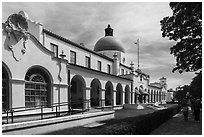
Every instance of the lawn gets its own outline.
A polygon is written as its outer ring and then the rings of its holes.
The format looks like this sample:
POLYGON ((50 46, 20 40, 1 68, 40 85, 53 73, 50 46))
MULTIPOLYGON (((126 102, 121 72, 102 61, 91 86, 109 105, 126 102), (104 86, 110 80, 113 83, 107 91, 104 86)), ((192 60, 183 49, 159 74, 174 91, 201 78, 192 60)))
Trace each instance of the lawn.
MULTIPOLYGON (((128 125, 129 123, 124 121, 127 119, 135 118, 140 116, 155 112, 156 110, 148 108, 146 108, 142 110, 132 109, 128 109, 116 110, 115 117, 116 118, 104 121, 91 123, 86 125, 72 128, 62 130, 49 133, 46 134, 53 135, 100 135, 110 133, 111 130, 117 132, 121 132, 116 130, 119 130, 117 129, 125 128, 132 125, 128 125)), ((173 106, 171 105, 167 105, 167 107, 173 106)), ((124 132, 123 134, 125 134, 124 132)))

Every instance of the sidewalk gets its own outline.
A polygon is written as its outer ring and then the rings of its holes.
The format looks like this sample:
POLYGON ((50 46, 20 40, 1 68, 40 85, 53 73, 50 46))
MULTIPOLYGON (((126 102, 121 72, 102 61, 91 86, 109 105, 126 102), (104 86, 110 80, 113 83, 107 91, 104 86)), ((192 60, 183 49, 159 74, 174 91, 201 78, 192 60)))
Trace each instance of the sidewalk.
POLYGON ((202 135, 202 115, 201 118, 201 122, 199 123, 194 121, 194 118, 191 111, 190 110, 189 116, 189 120, 184 122, 182 112, 180 112, 174 116, 169 120, 156 129, 151 132, 150 135, 202 135))

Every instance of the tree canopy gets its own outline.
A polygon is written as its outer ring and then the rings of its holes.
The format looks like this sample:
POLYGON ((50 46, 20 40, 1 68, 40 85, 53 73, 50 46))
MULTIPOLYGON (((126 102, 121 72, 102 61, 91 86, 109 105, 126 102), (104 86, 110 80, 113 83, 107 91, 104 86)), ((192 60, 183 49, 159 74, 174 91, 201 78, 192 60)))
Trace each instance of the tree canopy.
POLYGON ((190 85, 190 93, 193 97, 197 98, 201 98, 202 96, 202 71, 201 71, 198 73, 197 74, 193 79, 190 85))
POLYGON ((176 42, 175 46, 174 44, 170 49, 172 55, 173 54, 176 58, 176 67, 172 70, 173 72, 177 70, 181 73, 184 71, 187 72, 194 72, 201 69, 202 67, 202 2, 172 2, 169 4, 172 10, 173 14, 172 16, 165 17, 160 21, 161 25, 162 36, 167 37, 171 40, 177 41, 176 42))
POLYGON ((196 73, 196 75, 192 80, 191 84, 189 85, 185 85, 181 87, 178 88, 176 93, 175 94, 175 98, 179 101, 181 101, 186 95, 188 91, 190 95, 194 98, 201 98, 202 96, 202 71, 198 72, 200 73, 196 73))

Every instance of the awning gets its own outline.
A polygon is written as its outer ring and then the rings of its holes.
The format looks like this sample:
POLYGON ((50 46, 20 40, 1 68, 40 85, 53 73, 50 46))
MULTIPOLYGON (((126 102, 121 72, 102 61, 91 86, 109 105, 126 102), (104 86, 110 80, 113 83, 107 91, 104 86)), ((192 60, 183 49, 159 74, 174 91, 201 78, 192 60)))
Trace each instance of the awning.
POLYGON ((139 93, 138 89, 135 89, 135 93, 138 95, 140 95, 140 91, 139 93))
POLYGON ((140 94, 145 95, 149 95, 149 93, 144 90, 145 89, 139 88, 139 90, 140 94))

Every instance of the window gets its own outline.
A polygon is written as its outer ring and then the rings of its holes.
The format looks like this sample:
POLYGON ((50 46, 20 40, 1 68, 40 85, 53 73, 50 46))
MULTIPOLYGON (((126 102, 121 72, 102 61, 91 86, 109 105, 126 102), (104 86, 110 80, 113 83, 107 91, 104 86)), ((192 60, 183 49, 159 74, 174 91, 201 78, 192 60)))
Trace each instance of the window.
POLYGON ((126 69, 126 74, 128 74, 128 71, 126 69))
POLYGON ((87 68, 90 68, 90 57, 86 56, 86 64, 85 64, 87 68))
POLYGON ((49 93, 48 93, 50 90, 50 82, 48 77, 46 73, 42 70, 38 68, 34 68, 30 70, 26 73, 25 82, 25 107, 29 108, 33 107, 37 107, 43 105, 43 106, 47 106, 49 101, 49 93))
POLYGON ((124 69, 121 69, 121 75, 124 75, 124 69))
POLYGON ((70 63, 75 64, 76 64, 76 52, 72 51, 70 51, 70 63))
POLYGON ((51 42, 52 49, 54 53, 54 57, 58 57, 58 45, 56 45, 52 43, 51 42))
POLYGON ((9 78, 8 73, 4 67, 3 65, 2 67, 2 109, 3 111, 9 108, 9 78))
POLYGON ((107 64, 107 73, 111 74, 109 73, 111 73, 111 69, 109 64, 107 64))
POLYGON ((98 61, 98 70, 101 71, 101 61, 98 61))

